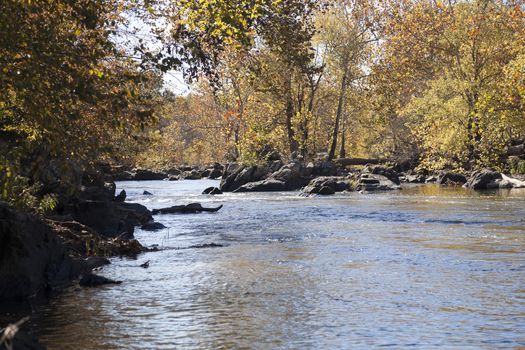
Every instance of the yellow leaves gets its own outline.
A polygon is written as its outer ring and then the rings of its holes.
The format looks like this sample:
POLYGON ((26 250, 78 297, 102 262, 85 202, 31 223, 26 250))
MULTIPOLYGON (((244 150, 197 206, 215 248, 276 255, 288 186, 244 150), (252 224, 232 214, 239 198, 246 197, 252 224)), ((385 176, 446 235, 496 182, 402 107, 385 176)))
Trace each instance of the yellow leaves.
POLYGON ((100 70, 96 68, 93 68, 88 71, 89 75, 93 75, 99 77, 97 78, 102 78, 104 77, 104 73, 100 70))

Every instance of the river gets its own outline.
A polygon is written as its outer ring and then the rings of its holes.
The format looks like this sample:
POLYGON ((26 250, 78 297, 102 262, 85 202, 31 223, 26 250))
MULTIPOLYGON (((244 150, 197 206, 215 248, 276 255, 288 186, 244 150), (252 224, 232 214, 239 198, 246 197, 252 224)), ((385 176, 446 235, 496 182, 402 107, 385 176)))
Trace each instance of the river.
POLYGON ((277 193, 229 194, 214 196, 200 195, 203 188, 219 185, 215 180, 179 181, 121 182, 116 185, 128 192, 128 201, 144 204, 150 209, 195 202, 208 206, 225 205, 219 212, 185 215, 162 215, 155 218, 169 228, 156 232, 136 231, 135 236, 146 246, 157 245, 161 251, 140 255, 137 260, 116 258, 99 274, 124 281, 121 285, 90 289, 70 288, 36 310, 33 325, 50 349, 365 349, 382 347, 396 349, 516 349, 525 346, 525 190, 477 193, 461 188, 445 188, 433 185, 405 187, 402 191, 369 194, 351 193, 325 197, 300 197, 297 192, 277 193), (189 246, 216 242, 224 247, 196 249, 189 246), (144 269, 138 266, 149 260, 151 267, 144 269), (142 196, 144 189, 153 192, 153 196, 142 196))

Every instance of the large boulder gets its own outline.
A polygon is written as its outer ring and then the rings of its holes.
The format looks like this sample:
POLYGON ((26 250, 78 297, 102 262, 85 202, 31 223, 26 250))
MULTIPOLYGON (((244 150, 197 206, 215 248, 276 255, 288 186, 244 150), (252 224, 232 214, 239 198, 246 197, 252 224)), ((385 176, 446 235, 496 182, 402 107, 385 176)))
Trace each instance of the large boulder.
POLYGON ((271 174, 269 178, 279 181, 284 182, 286 190, 296 190, 301 188, 309 183, 309 178, 303 175, 303 167, 300 161, 296 160, 292 160, 287 164, 280 168, 278 171, 271 174))
POLYGON ((502 179, 502 174, 498 172, 494 171, 490 169, 482 169, 471 174, 470 178, 468 180, 465 184, 465 187, 476 189, 488 189, 499 188, 499 183, 502 179))
POLYGON ((197 169, 193 169, 189 171, 185 171, 179 175, 181 179, 190 180, 197 180, 202 178, 203 176, 202 172, 197 169))
POLYGON ((70 213, 75 220, 93 229, 101 235, 107 237, 115 237, 124 234, 131 238, 133 234, 134 227, 149 222, 152 218, 151 213, 146 207, 136 203, 115 202, 111 201, 83 200, 75 204, 70 209, 70 213))
POLYGON ((317 177, 310 181, 310 182, 307 186, 303 188, 302 192, 305 194, 322 194, 324 195, 329 194, 333 194, 336 192, 341 192, 347 190, 352 190, 352 184, 350 180, 346 178, 342 177, 317 177))
POLYGON ((357 182, 356 189, 363 191, 379 191, 396 190, 400 189, 400 186, 396 184, 386 177, 382 175, 365 173, 360 176, 357 182))
POLYGON ((162 180, 168 178, 168 176, 166 173, 153 171, 152 170, 142 169, 134 169, 133 171, 134 175, 132 179, 138 181, 160 180, 162 180))
POLYGON ((232 167, 232 170, 236 169, 230 173, 230 167, 229 165, 221 181, 220 188, 223 192, 231 192, 248 183, 258 181, 268 176, 268 167, 265 165, 255 165, 251 166, 232 167))
POLYGON ((233 192, 267 192, 286 191, 286 184, 282 181, 271 178, 255 182, 251 182, 240 187, 233 192))
POLYGON ((50 226, 39 218, 31 215, 19 212, 5 202, 0 202, 0 300, 21 300, 30 296, 41 290, 53 288, 67 282, 80 273, 79 264, 67 255, 65 248, 50 226))
POLYGON ((224 167, 224 166, 219 163, 214 163, 207 167, 207 169, 203 172, 201 173, 202 177, 206 177, 212 179, 217 179, 223 175, 224 167))
POLYGON ((467 178, 463 175, 459 173, 456 173, 448 171, 444 171, 439 174, 437 179, 437 183, 443 185, 462 185, 466 183, 467 182, 467 178))
POLYGON ((477 190, 489 189, 508 188, 525 188, 525 182, 517 179, 511 178, 505 175, 490 169, 483 169, 472 173, 472 174, 464 186, 470 188, 477 190))
POLYGON ((368 173, 376 175, 381 175, 387 178, 394 183, 398 185, 400 184, 399 174, 392 168, 390 168, 380 165, 368 165, 363 171, 364 173, 368 173))

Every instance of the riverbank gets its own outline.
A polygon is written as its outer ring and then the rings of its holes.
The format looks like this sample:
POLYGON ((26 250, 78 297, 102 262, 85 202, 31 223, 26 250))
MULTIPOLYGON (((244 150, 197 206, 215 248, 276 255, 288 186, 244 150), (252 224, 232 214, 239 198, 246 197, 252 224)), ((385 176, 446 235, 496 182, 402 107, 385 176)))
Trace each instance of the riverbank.
MULTIPOLYGON (((92 171, 83 174, 77 188, 73 188, 74 195, 67 195, 66 190, 56 193, 60 200, 58 207, 52 212, 42 216, 21 211, 4 202, 0 202, 0 314, 11 313, 17 317, 28 316, 34 306, 46 300, 48 295, 55 294, 80 280, 80 285, 92 285, 103 282, 89 277, 93 270, 111 262, 107 258, 118 256, 133 257, 150 249, 140 244, 133 235, 136 226, 153 222, 151 212, 143 205, 124 202, 126 194, 115 195, 115 184, 112 179, 100 172, 92 171), (81 281, 92 281, 86 284, 81 281)), ((13 332, 5 340, 7 345, 10 337, 15 336, 14 341, 18 348, 25 348, 26 339, 30 343, 31 337, 23 331, 24 324, 20 333, 13 332)), ((2 317, 2 321, 13 323, 19 320, 2 317)), ((60 186, 59 179, 55 179, 58 183, 57 188, 66 188, 70 191, 71 187, 60 186)))

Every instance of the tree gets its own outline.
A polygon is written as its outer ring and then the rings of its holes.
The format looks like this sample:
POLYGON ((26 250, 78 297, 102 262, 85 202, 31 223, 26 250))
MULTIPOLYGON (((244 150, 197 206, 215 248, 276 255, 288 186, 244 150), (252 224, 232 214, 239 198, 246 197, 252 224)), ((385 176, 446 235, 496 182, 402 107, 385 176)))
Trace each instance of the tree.
POLYGON ((374 12, 371 2, 364 0, 340 0, 334 2, 327 13, 319 17, 319 22, 322 23, 318 39, 324 47, 329 69, 333 75, 338 77, 339 83, 339 93, 331 144, 329 150, 328 159, 334 159, 341 125, 343 129, 340 154, 345 155, 345 120, 344 116, 347 89, 357 81, 363 78, 366 74, 364 70, 371 53, 370 44, 377 41, 376 28, 372 19, 374 12))

